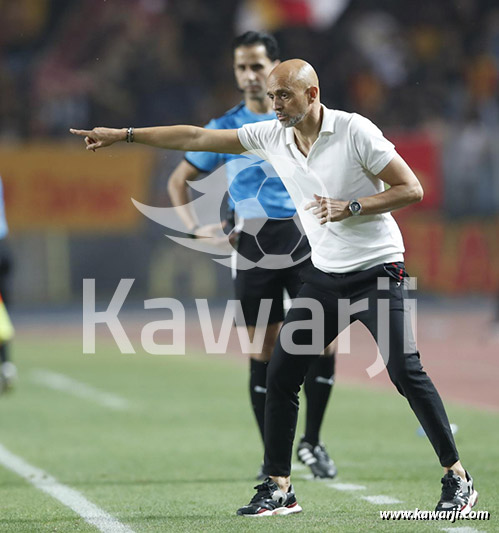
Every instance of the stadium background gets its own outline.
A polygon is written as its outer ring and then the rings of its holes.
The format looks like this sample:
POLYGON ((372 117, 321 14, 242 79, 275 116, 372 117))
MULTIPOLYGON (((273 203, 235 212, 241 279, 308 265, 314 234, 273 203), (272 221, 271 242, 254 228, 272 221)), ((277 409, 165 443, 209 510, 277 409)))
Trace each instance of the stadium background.
MULTIPOLYGON (((105 309, 121 278, 135 278, 122 320, 138 352, 141 326, 162 313, 144 314, 143 303, 145 298, 176 297, 191 307, 196 297, 222 306, 233 293, 228 269, 215 264, 210 257, 176 245, 164 236, 164 229, 143 217, 129 198, 154 206, 169 206, 165 183, 182 154, 126 145, 92 154, 68 134, 68 127, 164 125, 178 123, 203 124, 240 100, 232 78, 230 43, 234 36, 248 29, 264 29, 277 34, 284 58, 301 57, 311 62, 319 73, 323 101, 330 107, 359 112, 379 125, 414 169, 426 189, 424 202, 395 214, 405 236, 407 270, 419 279, 419 340, 425 364, 445 398, 478 409, 461 423, 469 435, 489 428, 489 435, 471 451, 489 454, 498 410, 499 290, 499 9, 495 0, 449 0, 410 2, 391 0, 0 0, 0 171, 5 187, 6 207, 14 265, 11 312, 17 330, 14 357, 20 369, 19 391, 2 401, 4 430, 9 428, 8 411, 29 421, 49 397, 30 396, 31 367, 43 364, 106 389, 111 387, 133 396, 138 391, 137 374, 162 391, 161 375, 170 384, 166 369, 184 371, 179 362, 124 361, 121 365, 105 351, 112 351, 109 331, 99 327, 98 349, 103 349, 102 359, 82 359, 81 331, 82 279, 95 277, 98 308, 105 309)), ((385 375, 369 381, 365 369, 375 358, 374 344, 362 328, 355 328, 351 356, 339 357, 337 396, 343 383, 390 387, 385 375)), ((260 460, 244 389, 245 369, 242 365, 230 391, 247 416, 248 440, 260 460)), ((23 439, 24 431, 13 419, 11 435, 3 431, 3 441, 17 444, 36 463, 41 450, 32 451, 23 439)), ((66 450, 44 455, 40 465, 59 467, 77 446, 68 438, 66 450)), ((191 350, 204 353, 199 330, 193 322, 188 341, 191 350)), ((375 401, 366 392, 346 390, 348 400, 375 401)), ((178 377, 177 408, 185 401, 184 377, 178 377)), ((243 441, 228 430, 225 439, 233 444, 229 456, 243 441)), ((211 393, 199 383, 199 397, 206 403, 211 393)), ((178 437, 195 430, 178 422, 178 437)), ((217 455, 210 449, 214 477, 218 475, 217 455)), ((337 456, 348 467, 340 444, 336 443, 337 456)), ((232 338, 229 352, 234 356, 240 349, 232 338)), ((216 361, 217 372, 235 371, 216 361)), ((200 358, 198 365, 208 375, 209 365, 200 358)), ((210 435, 208 425, 199 420, 199 429, 210 435)))
POLYGON ((409 268, 423 290, 437 294, 489 296, 498 290, 499 138, 498 66, 499 60, 499 12, 492 1, 461 1, 445 0, 407 5, 394 1, 333 1, 317 23, 304 1, 194 1, 136 0, 132 1, 2 0, 0 27, 0 155, 16 269, 14 284, 15 304, 64 304, 81 300, 82 278, 96 277, 98 293, 106 298, 122 277, 135 277, 134 294, 139 299, 163 292, 176 297, 226 297, 231 294, 230 278, 207 257, 175 247, 164 237, 161 229, 141 216, 130 201, 130 196, 149 205, 167 205, 166 180, 181 154, 123 145, 106 154, 86 154, 68 134, 68 127, 86 128, 98 124, 120 127, 184 123, 203 124, 240 100, 232 79, 230 45, 233 35, 256 24, 275 32, 281 44, 283 58, 304 57, 319 71, 323 101, 329 106, 359 112, 377 123, 414 167, 427 192, 422 204, 396 214, 404 230, 409 268))

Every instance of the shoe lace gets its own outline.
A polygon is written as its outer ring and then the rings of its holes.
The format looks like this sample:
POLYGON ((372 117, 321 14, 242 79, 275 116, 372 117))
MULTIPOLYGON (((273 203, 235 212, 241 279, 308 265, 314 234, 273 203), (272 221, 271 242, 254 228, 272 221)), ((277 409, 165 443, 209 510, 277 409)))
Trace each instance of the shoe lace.
POLYGON ((454 499, 460 488, 459 481, 451 477, 443 477, 441 481, 443 486, 442 489, 442 500, 450 500, 454 499))
POLYGON ((258 492, 253 496, 253 497, 250 502, 250 504, 259 501, 263 499, 271 499, 272 495, 268 482, 264 482, 264 483, 258 485, 253 488, 258 492))

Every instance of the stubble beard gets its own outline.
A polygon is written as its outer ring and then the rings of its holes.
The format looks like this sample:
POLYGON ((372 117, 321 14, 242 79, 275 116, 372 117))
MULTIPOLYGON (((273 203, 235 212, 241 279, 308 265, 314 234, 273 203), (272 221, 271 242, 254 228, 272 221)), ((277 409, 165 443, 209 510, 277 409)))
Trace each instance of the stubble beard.
POLYGON ((304 118, 305 114, 306 113, 304 113, 291 117, 289 117, 285 122, 281 122, 281 125, 286 128, 294 127, 295 126, 304 118))

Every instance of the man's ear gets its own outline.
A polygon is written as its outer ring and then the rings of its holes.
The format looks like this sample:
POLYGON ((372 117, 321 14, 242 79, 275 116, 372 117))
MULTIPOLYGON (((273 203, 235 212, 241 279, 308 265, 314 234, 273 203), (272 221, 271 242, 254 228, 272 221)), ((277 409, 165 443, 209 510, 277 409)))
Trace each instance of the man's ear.
POLYGON ((319 94, 319 90, 318 87, 312 86, 307 89, 307 91, 308 95, 310 103, 311 103, 316 100, 319 94))

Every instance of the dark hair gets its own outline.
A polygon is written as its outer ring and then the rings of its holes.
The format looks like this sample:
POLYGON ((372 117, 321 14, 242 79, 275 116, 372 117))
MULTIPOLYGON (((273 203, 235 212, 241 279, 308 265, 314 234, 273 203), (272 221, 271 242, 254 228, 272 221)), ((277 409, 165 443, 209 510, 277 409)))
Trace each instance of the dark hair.
POLYGON ((233 40, 232 47, 232 51, 242 46, 251 46, 260 44, 265 45, 267 57, 272 61, 279 59, 279 46, 274 36, 264 32, 248 31, 247 32, 237 37, 233 40))

